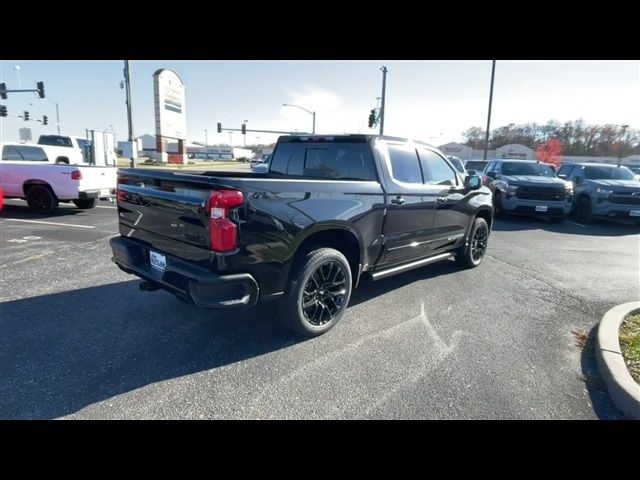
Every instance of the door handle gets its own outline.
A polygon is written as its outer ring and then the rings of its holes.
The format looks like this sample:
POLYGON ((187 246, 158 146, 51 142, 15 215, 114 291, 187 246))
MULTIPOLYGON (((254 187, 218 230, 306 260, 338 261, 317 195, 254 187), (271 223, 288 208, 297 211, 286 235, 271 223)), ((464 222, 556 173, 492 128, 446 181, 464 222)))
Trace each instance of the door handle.
POLYGON ((400 205, 404 203, 405 203, 405 199, 401 196, 399 195, 392 199, 391 198, 391 203, 394 204, 400 205))
POLYGON ((446 203, 448 198, 447 196, 441 196, 437 197, 437 203, 446 203))

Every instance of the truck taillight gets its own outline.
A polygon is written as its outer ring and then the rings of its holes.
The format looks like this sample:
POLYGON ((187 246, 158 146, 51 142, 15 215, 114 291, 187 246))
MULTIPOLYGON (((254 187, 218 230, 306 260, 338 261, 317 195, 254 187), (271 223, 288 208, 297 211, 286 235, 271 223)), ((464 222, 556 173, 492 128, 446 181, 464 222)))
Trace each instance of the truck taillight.
POLYGON ((229 213, 230 209, 240 206, 244 200, 242 192, 235 190, 217 190, 212 191, 206 203, 205 210, 207 216, 209 220, 209 230, 210 246, 213 251, 218 252, 226 252, 233 251, 237 246, 237 225, 229 219, 229 213))
POLYGON ((75 170, 71 172, 71 179, 74 180, 82 180, 82 172, 79 170, 75 170))

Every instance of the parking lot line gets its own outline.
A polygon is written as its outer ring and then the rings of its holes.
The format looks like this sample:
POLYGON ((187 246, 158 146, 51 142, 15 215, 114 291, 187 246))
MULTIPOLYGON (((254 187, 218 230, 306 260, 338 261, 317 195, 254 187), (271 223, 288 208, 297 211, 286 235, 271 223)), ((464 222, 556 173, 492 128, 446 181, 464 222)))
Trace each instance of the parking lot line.
POLYGON ((30 223, 39 224, 49 225, 62 226, 70 227, 85 228, 91 229, 95 228, 94 226, 80 225, 61 223, 41 221, 21 219, 5 218, 4 221, 10 221, 30 223))
POLYGON ((95 208, 99 208, 112 209, 117 209, 117 207, 113 206, 102 206, 98 205, 96 206, 95 207, 95 208))

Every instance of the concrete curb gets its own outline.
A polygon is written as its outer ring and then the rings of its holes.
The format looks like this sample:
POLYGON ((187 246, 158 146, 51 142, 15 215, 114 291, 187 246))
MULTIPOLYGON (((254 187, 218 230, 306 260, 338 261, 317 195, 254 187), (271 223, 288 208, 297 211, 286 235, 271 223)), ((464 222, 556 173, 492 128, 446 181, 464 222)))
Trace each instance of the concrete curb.
POLYGON ((605 313, 598 327, 596 343, 596 358, 599 371, 607 386, 608 391, 616 406, 630 419, 640 420, 640 386, 633 379, 628 371, 623 359, 619 342, 619 328, 626 316, 640 311, 640 301, 635 301, 616 306, 605 313))

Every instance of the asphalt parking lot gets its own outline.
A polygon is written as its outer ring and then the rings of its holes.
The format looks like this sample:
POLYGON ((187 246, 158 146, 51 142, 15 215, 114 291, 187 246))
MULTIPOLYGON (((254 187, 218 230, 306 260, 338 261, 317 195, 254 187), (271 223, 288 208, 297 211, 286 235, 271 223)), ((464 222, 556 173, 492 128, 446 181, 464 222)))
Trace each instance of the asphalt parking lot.
POLYGON ((364 281, 355 292, 345 319, 326 335, 306 341, 280 328, 274 309, 268 306, 221 312, 202 310, 179 301, 166 292, 140 292, 136 278, 120 271, 110 260, 109 238, 117 234, 116 208, 104 202, 89 212, 63 205, 57 214, 44 217, 31 214, 23 201, 7 200, 0 216, 0 418, 160 418, 262 418, 574 419, 619 418, 597 374, 590 344, 582 348, 573 332, 591 332, 605 311, 614 305, 640 298, 640 228, 628 224, 601 222, 586 227, 569 221, 561 225, 520 217, 496 222, 485 261, 477 270, 461 270, 450 260, 376 282, 364 281))

